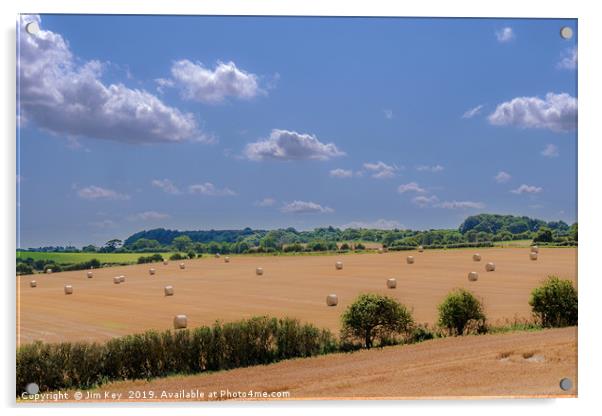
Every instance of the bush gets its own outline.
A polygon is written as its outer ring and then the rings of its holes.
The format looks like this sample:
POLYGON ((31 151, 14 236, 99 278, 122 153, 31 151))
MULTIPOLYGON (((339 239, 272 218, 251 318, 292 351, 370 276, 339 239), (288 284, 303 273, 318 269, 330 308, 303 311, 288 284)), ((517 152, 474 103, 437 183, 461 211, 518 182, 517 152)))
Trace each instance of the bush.
POLYGON ((58 272, 62 271, 62 269, 58 264, 54 263, 48 263, 43 266, 43 271, 46 273, 48 269, 50 269, 54 272, 58 272))
POLYGON ((33 267, 26 263, 24 263, 18 262, 16 266, 16 271, 17 275, 23 275, 32 274, 33 272, 33 267))
POLYGON ((80 389, 93 387, 105 382, 119 380, 149 379, 155 377, 164 377, 171 374, 188 374, 264 364, 295 357, 305 357, 333 352, 339 347, 329 330, 321 330, 309 324, 302 324, 297 320, 286 318, 255 317, 250 319, 224 324, 217 322, 211 327, 202 327, 190 330, 166 331, 161 333, 154 331, 112 339, 104 344, 82 342, 50 344, 38 342, 18 347, 16 361, 16 392, 19 396, 29 382, 38 383, 41 392, 75 388, 80 389))
POLYGON ((407 335, 413 326, 413 318, 407 308, 396 300, 389 297, 375 294, 362 294, 347 308, 342 317, 343 328, 342 331, 342 338, 346 340, 359 339, 363 344, 365 348, 372 348, 375 339, 379 340, 381 345, 388 345, 394 342, 397 335, 407 335))
POLYGON ((458 289, 451 292, 438 307, 439 315, 439 319, 438 324, 452 335, 463 335, 472 331, 481 333, 486 331, 485 316, 481 302, 470 292, 464 289, 458 289))
POLYGON ((196 253, 193 251, 189 251, 191 252, 188 252, 187 256, 189 259, 193 259, 196 258, 196 253))
POLYGON ((361 243, 357 243, 356 245, 355 243, 355 250, 364 250, 366 249, 365 245, 361 243))
POLYGON ((175 253, 170 256, 170 260, 182 260, 186 258, 179 253, 175 253))
POLYGON ((156 262, 160 262, 164 260, 161 254, 156 253, 150 256, 142 256, 138 258, 137 263, 139 264, 143 264, 156 262))
POLYGON ((409 341, 412 343, 416 343, 421 342, 428 340, 434 339, 436 337, 436 333, 431 330, 425 325, 419 325, 412 329, 409 341))
POLYGON ((562 280, 555 276, 550 276, 543 285, 533 290, 531 296, 529 303, 535 316, 541 323, 545 327, 560 327, 577 325, 578 319, 578 300, 577 291, 570 280, 562 280))

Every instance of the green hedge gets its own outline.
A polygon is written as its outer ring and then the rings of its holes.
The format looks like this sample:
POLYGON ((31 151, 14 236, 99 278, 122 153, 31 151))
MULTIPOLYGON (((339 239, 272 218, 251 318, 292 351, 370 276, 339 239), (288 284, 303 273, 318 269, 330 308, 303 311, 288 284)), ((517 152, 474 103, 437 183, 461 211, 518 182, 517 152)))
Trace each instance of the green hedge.
POLYGON ((330 331, 317 328, 309 324, 302 324, 297 320, 288 318, 280 319, 265 317, 256 317, 246 320, 223 324, 217 322, 211 327, 159 332, 153 331, 113 339, 104 344, 83 342, 72 343, 68 342, 53 344, 38 342, 22 346, 17 350, 16 367, 16 393, 20 396, 28 383, 36 382, 42 392, 51 390, 89 388, 109 381, 120 380, 146 379, 174 374, 190 374, 270 363, 289 358, 313 356, 337 351, 337 343, 330 331))
MULTIPOLYGON (((437 244, 425 245, 422 247, 426 250, 427 249, 442 249, 465 248, 475 248, 494 247, 494 243, 488 241, 488 242, 459 243, 447 244, 437 244)), ((395 245, 388 247, 388 250, 393 251, 401 251, 416 250, 418 246, 400 245, 395 245)))

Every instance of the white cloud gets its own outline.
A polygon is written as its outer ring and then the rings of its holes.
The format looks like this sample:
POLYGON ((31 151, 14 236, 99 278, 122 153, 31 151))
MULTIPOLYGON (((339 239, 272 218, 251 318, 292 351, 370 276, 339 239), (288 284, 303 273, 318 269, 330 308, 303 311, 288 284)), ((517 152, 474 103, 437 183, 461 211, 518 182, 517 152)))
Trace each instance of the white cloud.
POLYGON ((573 70, 577 68, 578 54, 576 46, 563 51, 561 59, 557 64, 557 69, 564 69, 573 70))
POLYGON ((389 165, 381 161, 374 163, 364 163, 363 168, 371 173, 371 177, 377 179, 384 179, 391 178, 395 176, 395 172, 400 168, 394 165, 389 165))
POLYGON ((141 212, 133 215, 129 217, 129 219, 134 221, 138 220, 143 221, 153 221, 166 219, 171 217, 167 214, 154 211, 144 211, 146 212, 141 212))
POLYGON ((445 201, 434 206, 447 209, 481 209, 485 208, 485 204, 481 202, 469 201, 452 201, 445 201))
POLYGON ((354 175, 352 170, 348 170, 337 168, 339 169, 334 169, 329 172, 331 173, 329 173, 331 177, 342 178, 350 178, 354 175))
POLYGON ((511 175, 508 173, 504 171, 499 171, 497 175, 494 178, 497 183, 504 183, 508 182, 511 178, 511 175))
POLYGON ((179 194, 180 190, 173 184, 173 182, 168 179, 156 179, 151 182, 151 183, 153 187, 156 187, 161 189, 165 192, 171 194, 179 194))
POLYGON ((545 148, 542 150, 541 154, 545 157, 551 158, 558 157, 559 155, 559 147, 553 144, 547 144, 545 148))
POLYGON ((500 30, 496 31, 495 35, 499 43, 506 43, 511 41, 512 40, 516 37, 512 28, 510 27, 505 27, 500 30))
POLYGON ((366 222, 364 221, 353 221, 344 225, 340 226, 341 229, 345 229, 349 228, 356 229, 377 229, 386 230, 399 229, 403 229, 404 227, 401 223, 395 220, 377 219, 379 220, 366 222))
POLYGON ((325 206, 312 202, 295 200, 296 201, 286 204, 282 207, 281 211, 285 213, 297 213, 301 214, 308 213, 331 213, 335 211, 332 208, 325 206))
POLYGON ((274 198, 268 197, 256 202, 255 205, 261 207, 269 207, 275 205, 276 201, 274 198))
POLYGON ((538 128, 547 129, 558 132, 563 132, 575 129, 577 124, 577 99, 566 93, 554 94, 556 93, 548 93, 543 100, 538 97, 519 97, 515 98, 510 101, 499 104, 496 109, 488 118, 490 123, 494 125, 511 125, 523 128, 538 128))
POLYGON ((392 119, 394 116, 393 111, 389 109, 387 109, 383 110, 386 119, 392 119))
POLYGON ((42 22, 39 16, 22 16, 20 23, 20 58, 18 64, 20 86, 18 90, 22 121, 32 121, 40 128, 56 134, 74 137, 85 137, 133 143, 152 143, 179 142, 187 140, 208 141, 207 136, 201 132, 193 115, 167 105, 154 95, 144 90, 129 88, 120 83, 108 84, 101 80, 103 69, 106 65, 96 61, 84 61, 73 55, 68 43, 60 34, 47 30, 41 30, 35 35, 29 35, 25 30, 26 24, 32 21, 42 22))
POLYGON ((466 111, 462 116, 462 118, 467 119, 469 119, 477 115, 481 112, 481 110, 483 107, 483 105, 479 105, 466 111))
POLYGON ((337 148, 335 144, 331 143, 326 144, 319 141, 315 135, 298 133, 293 131, 274 129, 268 138, 247 144, 244 153, 247 158, 251 160, 259 161, 267 159, 282 160, 327 160, 331 158, 341 156, 345 154, 337 148))
POLYGON ((201 184, 193 184, 188 187, 189 193, 194 194, 198 194, 208 196, 233 196, 237 194, 228 188, 218 188, 213 184, 209 182, 206 182, 201 184))
POLYGON ((434 173, 440 172, 444 170, 444 167, 438 164, 436 165, 431 166, 427 165, 421 165, 416 167, 417 170, 420 171, 426 171, 434 173))
POLYGON ((105 228, 113 228, 117 226, 117 224, 115 221, 108 219, 103 219, 105 220, 91 222, 90 225, 94 226, 95 227, 104 229, 105 228))
POLYGON ((129 195, 122 194, 110 189, 100 187, 93 185, 79 189, 78 190, 78 197, 89 200, 96 200, 100 199, 111 200, 125 200, 130 199, 129 195))
POLYGON ((213 70, 206 68, 201 62, 194 63, 185 59, 174 62, 171 69, 172 80, 157 79, 159 87, 174 85, 180 88, 182 97, 188 100, 212 104, 224 102, 226 98, 231 97, 242 99, 251 99, 266 92, 261 89, 256 75, 237 68, 234 62, 218 62, 213 70))
POLYGON ((434 195, 430 196, 417 196, 412 199, 412 202, 420 207, 426 207, 435 203, 438 202, 438 197, 434 195))
POLYGON ((411 182, 409 183, 400 185, 397 189, 398 192, 401 193, 409 192, 424 193, 426 192, 426 190, 422 188, 415 182, 411 182))
POLYGON ((531 185, 521 184, 518 188, 511 191, 513 193, 517 194, 521 194, 525 193, 532 194, 539 193, 543 191, 543 189, 544 188, 531 185))

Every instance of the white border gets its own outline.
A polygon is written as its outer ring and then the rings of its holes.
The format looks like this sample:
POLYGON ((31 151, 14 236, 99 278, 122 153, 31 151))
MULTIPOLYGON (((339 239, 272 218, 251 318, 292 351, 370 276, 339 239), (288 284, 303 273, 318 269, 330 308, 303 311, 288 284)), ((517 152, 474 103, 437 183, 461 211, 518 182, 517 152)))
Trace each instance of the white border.
MULTIPOLYGON (((601 132, 598 124, 600 107, 598 96, 602 96, 600 77, 602 70, 600 55, 602 35, 602 19, 596 10, 594 1, 544 1, 506 0, 499 2, 460 0, 403 1, 365 0, 322 0, 313 2, 306 0, 148 0, 144 1, 106 0, 99 2, 64 0, 22 0, 18 2, 5 0, 0 3, 0 19, 3 33, 0 52, 2 92, 0 124, 3 128, 1 153, 4 159, 1 182, 5 201, 2 205, 1 227, 3 239, 0 263, 4 271, 3 305, 6 312, 2 321, 3 336, 2 349, 3 368, 0 387, 3 407, 9 407, 7 414, 31 414, 36 410, 31 406, 14 408, 15 285, 14 280, 15 210, 15 25, 17 13, 68 13, 275 15, 392 16, 485 17, 540 17, 579 18, 579 219, 580 227, 579 270, 580 323, 579 328, 579 399, 531 400, 391 402, 317 402, 218 404, 191 406, 187 405, 155 406, 131 406, 126 411, 131 414, 162 415, 167 411, 188 414, 208 413, 223 414, 238 411, 251 415, 279 414, 304 415, 309 412, 321 414, 331 413, 341 407, 342 413, 363 414, 370 410, 424 414, 464 415, 485 412, 489 415, 505 414, 509 412, 559 414, 591 413, 599 396, 598 392, 601 356, 600 313, 599 309, 602 277, 597 266, 596 240, 600 235, 600 179, 601 132)), ((108 409, 70 406, 37 409, 44 414, 106 414, 108 409)))

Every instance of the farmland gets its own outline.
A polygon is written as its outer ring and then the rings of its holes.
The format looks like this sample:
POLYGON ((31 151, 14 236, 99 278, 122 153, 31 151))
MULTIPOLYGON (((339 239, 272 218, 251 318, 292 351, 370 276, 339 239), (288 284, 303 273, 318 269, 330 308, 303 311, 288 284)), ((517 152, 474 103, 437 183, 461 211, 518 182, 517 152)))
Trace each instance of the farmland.
MULTIPOLYGON (((116 264, 127 263, 135 263, 140 256, 147 256, 147 253, 116 253, 76 252, 72 253, 62 252, 44 252, 28 251, 26 252, 17 252, 17 258, 23 258, 21 259, 31 258, 34 260, 46 260, 53 263, 62 264, 67 264, 80 263, 96 259, 102 263, 116 264)), ((165 258, 169 257, 172 253, 161 253, 165 258)))

